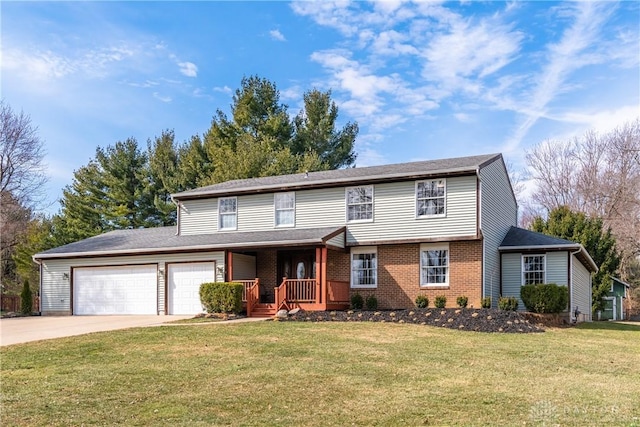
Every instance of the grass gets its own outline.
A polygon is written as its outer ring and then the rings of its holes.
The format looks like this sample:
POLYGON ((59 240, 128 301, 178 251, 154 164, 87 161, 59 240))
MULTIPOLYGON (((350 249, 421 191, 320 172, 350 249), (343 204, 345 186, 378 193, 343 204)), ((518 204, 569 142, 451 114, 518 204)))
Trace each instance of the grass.
POLYGON ((2 425, 256 425, 317 425, 561 425, 566 426, 605 425, 640 426, 640 327, 609 323, 598 323, 575 328, 549 330, 543 334, 483 334, 404 324, 259 322, 230 325, 153 327, 101 333, 2 348, 1 387, 2 425))

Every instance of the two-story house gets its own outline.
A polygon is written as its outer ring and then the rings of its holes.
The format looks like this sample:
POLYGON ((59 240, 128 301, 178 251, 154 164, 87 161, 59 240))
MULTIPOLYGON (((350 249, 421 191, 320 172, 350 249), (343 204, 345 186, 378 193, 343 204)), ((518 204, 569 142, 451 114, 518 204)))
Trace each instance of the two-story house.
MULTIPOLYGON (((517 251, 523 252, 509 272, 519 269, 521 280, 529 281, 527 257, 537 253, 545 259, 546 250, 559 251, 558 247, 542 248, 527 240, 509 250, 503 241, 517 224, 517 205, 501 154, 487 155, 229 181, 172 195, 179 215, 176 227, 114 231, 37 254, 33 258, 41 267, 41 310, 43 314, 194 314, 202 311, 198 293, 200 283, 211 281, 239 281, 245 284, 245 302, 251 315, 268 314, 281 307, 319 310, 347 308, 352 294, 375 295, 381 309, 411 308, 417 295, 446 295, 449 306, 454 306, 458 296, 467 296, 472 307, 479 307, 483 296, 490 296, 495 303, 504 290, 517 291, 513 282, 503 288, 502 275, 517 251)), ((576 244, 562 248, 590 271, 594 271, 587 253, 576 244)), ((565 284, 575 293, 590 293, 590 282, 578 284, 565 267, 565 284)))

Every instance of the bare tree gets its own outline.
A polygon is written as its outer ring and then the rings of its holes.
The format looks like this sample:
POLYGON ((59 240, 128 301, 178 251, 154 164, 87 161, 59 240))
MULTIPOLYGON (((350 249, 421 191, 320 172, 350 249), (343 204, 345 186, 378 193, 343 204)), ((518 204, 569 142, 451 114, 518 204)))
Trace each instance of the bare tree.
POLYGON ((11 107, 2 100, 0 104, 0 193, 9 194, 21 204, 28 208, 34 208, 45 199, 44 185, 47 179, 43 162, 45 153, 42 140, 38 137, 37 128, 32 125, 30 117, 23 112, 17 113, 13 111, 11 107))
POLYGON ((640 254, 640 118, 619 127, 611 132, 600 134, 594 131, 587 132, 583 137, 564 142, 545 141, 528 152, 526 158, 536 186, 531 198, 535 204, 548 212, 559 206, 568 206, 571 210, 603 218, 605 226, 610 227, 623 256, 621 266, 623 279, 630 280, 628 267, 640 254))
POLYGON ((43 162, 44 154, 43 143, 38 136, 36 127, 32 125, 30 117, 22 112, 18 114, 13 111, 11 107, 2 100, 0 104, 0 259, 0 284, 3 289, 10 289, 17 285, 16 270, 13 255, 15 247, 26 231, 33 212, 45 199, 44 185, 47 179, 43 162))

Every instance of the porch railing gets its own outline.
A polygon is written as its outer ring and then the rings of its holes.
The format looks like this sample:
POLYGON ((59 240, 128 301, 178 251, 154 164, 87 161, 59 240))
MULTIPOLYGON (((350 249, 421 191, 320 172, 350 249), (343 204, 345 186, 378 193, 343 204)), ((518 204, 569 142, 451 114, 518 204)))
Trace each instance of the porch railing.
POLYGON ((345 281, 327 280, 327 298, 328 302, 335 303, 349 303, 350 299, 349 294, 350 283, 345 281))
POLYGON ((282 284, 275 288, 275 299, 276 307, 279 308, 287 303, 319 303, 320 301, 318 297, 320 294, 319 288, 320 284, 316 279, 288 279, 284 278, 282 284))
POLYGON ((241 283, 244 285, 243 296, 243 300, 246 304, 246 312, 248 317, 250 316, 253 309, 259 302, 259 297, 260 293, 259 288, 260 283, 258 277, 254 280, 235 280, 232 282, 241 283))

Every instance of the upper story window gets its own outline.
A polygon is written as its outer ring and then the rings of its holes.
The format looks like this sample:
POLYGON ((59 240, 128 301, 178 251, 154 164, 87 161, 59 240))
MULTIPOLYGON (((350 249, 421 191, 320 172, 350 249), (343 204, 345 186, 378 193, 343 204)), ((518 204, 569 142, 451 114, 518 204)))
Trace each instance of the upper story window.
POLYGON ((219 230, 237 230, 237 197, 228 197, 226 198, 218 198, 218 212, 219 222, 218 226, 219 230))
POLYGON ((522 255, 522 285, 545 283, 545 255, 522 255))
POLYGON ((373 221, 373 185, 368 186, 350 187, 346 188, 346 210, 347 222, 364 221, 373 221))
POLYGON ((278 193, 274 194, 275 224, 276 227, 291 227, 295 225, 295 192, 288 192, 286 193, 278 193))
POLYGON ((449 248, 448 244, 422 244, 420 250, 420 257, 421 277, 420 286, 448 286, 449 282, 449 248))
POLYGON ((351 288, 373 288, 377 287, 377 251, 376 247, 359 247, 351 249, 351 288))
POLYGON ((446 211, 446 202, 446 179, 439 179, 435 180, 420 181, 416 182, 416 217, 444 216, 446 211))

